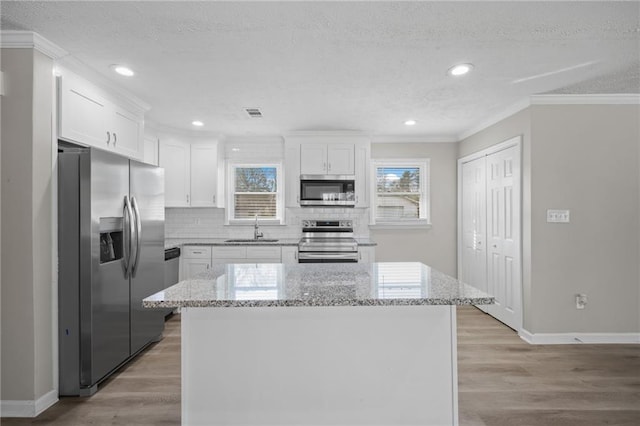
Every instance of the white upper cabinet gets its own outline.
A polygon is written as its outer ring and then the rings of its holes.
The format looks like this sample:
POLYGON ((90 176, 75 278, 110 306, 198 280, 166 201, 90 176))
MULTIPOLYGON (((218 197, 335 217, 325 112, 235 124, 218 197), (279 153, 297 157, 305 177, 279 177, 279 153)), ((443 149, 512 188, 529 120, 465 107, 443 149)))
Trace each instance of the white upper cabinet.
POLYGON ((111 113, 112 123, 111 128, 113 140, 112 149, 119 153, 130 158, 142 160, 143 158, 144 142, 143 137, 144 127, 144 123, 143 119, 124 109, 114 105, 111 113))
POLYGON ((143 160, 143 141, 144 119, 142 110, 134 111, 116 103, 109 99, 109 94, 86 80, 65 69, 59 79, 58 120, 59 138, 69 141, 92 146, 101 149, 114 152, 127 157, 138 160, 143 160))
POLYGON ((299 207, 300 175, 355 175, 355 207, 364 208, 369 207, 369 193, 370 141, 366 136, 346 134, 313 134, 309 135, 291 135, 285 139, 286 207, 299 207))
POLYGON ((143 161, 148 164, 154 165, 158 166, 158 158, 159 142, 157 138, 153 137, 144 137, 144 154, 143 161))
POLYGON ((181 141, 161 139, 159 153, 159 166, 165 168, 165 207, 188 207, 190 204, 190 178, 191 174, 190 169, 190 144, 181 141))
POLYGON ((222 158, 219 142, 203 143, 190 143, 182 141, 161 138, 159 152, 159 165, 165 169, 165 207, 223 207, 223 197, 219 193, 221 184, 220 175, 223 169, 221 162, 222 158))
POLYGON ((199 143, 191 145, 191 194, 190 205, 193 207, 218 207, 218 194, 219 148, 217 143, 199 143))
POLYGON ((371 148, 369 143, 359 143, 355 145, 355 207, 362 208, 369 207, 369 185, 373 183, 369 182, 371 161, 370 158, 370 150, 371 148))
POLYGON ((285 205, 288 207, 299 207, 300 181, 300 143, 285 143, 284 161, 285 169, 285 205))
POLYGON ((354 175, 354 144, 346 143, 302 143, 300 147, 300 174, 317 174, 354 175))
POLYGON ((327 174, 346 175, 354 175, 355 171, 354 160, 354 144, 346 143, 332 143, 327 145, 327 174))

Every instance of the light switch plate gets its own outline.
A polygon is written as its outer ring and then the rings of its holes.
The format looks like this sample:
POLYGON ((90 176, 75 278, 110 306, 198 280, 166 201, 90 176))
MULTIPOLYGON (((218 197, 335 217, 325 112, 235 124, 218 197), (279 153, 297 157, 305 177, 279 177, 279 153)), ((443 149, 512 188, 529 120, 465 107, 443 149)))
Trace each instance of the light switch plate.
POLYGON ((570 210, 547 209, 547 222, 552 223, 570 223, 570 210))

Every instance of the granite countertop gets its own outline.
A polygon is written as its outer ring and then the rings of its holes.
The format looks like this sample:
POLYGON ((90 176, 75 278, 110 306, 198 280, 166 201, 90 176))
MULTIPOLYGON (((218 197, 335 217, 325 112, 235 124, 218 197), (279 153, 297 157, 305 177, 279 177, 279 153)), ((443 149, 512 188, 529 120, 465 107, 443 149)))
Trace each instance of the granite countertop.
POLYGON ((476 289, 428 266, 415 262, 384 262, 386 263, 342 264, 227 264, 217 265, 193 279, 184 281, 144 299, 143 306, 149 308, 178 307, 272 307, 295 306, 373 306, 396 305, 472 305, 494 304, 494 297, 476 289))
MULTIPOLYGON (((300 239, 298 238, 287 238, 277 239, 277 241, 267 241, 261 240, 255 241, 233 242, 226 241, 233 238, 210 238, 208 239, 167 239, 165 242, 165 249, 186 245, 207 246, 253 246, 257 245, 264 246, 298 246, 300 239)), ((355 238, 359 246, 375 246, 378 244, 368 238, 355 238)))

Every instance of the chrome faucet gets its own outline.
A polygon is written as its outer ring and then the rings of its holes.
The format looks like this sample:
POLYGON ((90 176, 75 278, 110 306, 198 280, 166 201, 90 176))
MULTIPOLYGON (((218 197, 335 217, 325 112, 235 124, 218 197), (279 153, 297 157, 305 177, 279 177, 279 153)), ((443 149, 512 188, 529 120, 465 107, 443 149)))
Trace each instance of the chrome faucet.
POLYGON ((263 233, 259 231, 258 220, 258 216, 256 213, 255 217, 254 234, 254 239, 257 240, 262 237, 263 237, 263 233))

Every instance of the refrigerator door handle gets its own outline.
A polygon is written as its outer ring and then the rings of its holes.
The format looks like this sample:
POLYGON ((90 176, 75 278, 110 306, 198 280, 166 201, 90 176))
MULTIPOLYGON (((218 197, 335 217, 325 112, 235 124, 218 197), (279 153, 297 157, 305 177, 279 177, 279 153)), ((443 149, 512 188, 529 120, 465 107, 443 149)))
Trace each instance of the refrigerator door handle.
POLYGON ((131 276, 134 277, 136 273, 140 255, 141 235, 142 230, 140 213, 137 202, 135 197, 131 196, 131 202, 132 206, 135 217, 135 233, 136 237, 135 244, 135 255, 133 255, 133 259, 131 271, 131 276))
POLYGON ((126 194, 124 198, 123 217, 123 235, 124 251, 123 262, 125 270, 125 278, 129 278, 131 263, 131 239, 133 234, 132 223, 132 211, 130 202, 129 198, 126 194))

